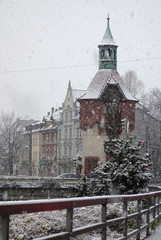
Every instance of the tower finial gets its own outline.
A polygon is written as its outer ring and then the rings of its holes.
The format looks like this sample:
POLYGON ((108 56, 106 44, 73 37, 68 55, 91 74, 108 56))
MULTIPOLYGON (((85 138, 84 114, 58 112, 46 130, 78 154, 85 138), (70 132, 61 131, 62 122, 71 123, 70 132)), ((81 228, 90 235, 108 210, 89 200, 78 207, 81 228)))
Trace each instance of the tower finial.
POLYGON ((68 87, 72 88, 71 87, 71 81, 69 79, 68 87))
POLYGON ((107 24, 109 27, 109 21, 110 19, 109 14, 108 12, 107 20, 107 24))

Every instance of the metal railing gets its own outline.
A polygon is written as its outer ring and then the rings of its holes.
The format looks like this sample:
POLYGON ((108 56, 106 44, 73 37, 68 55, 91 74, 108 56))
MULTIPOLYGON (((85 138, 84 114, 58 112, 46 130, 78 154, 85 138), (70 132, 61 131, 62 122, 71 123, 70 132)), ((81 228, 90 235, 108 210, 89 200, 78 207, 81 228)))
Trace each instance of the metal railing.
POLYGON ((67 210, 66 219, 66 231, 64 232, 54 234, 44 237, 38 238, 39 240, 50 239, 69 239, 76 236, 96 230, 101 230, 101 239, 104 240, 107 238, 106 233, 106 228, 111 225, 123 223, 124 227, 123 237, 118 240, 130 239, 129 238, 135 235, 137 240, 140 240, 140 234, 144 229, 147 237, 149 234, 151 225, 161 216, 161 204, 160 199, 161 195, 161 191, 157 191, 159 192, 154 192, 141 194, 129 195, 115 195, 109 196, 73 198, 65 199, 36 200, 22 201, 12 201, 0 202, 0 215, 1 219, 0 226, 0 239, 5 240, 9 240, 9 216, 15 214, 31 213, 38 212, 60 210, 65 209, 67 210), (91 206, 96 205, 102 205, 102 212, 101 221, 95 224, 90 225, 77 228, 73 228, 73 209, 82 207, 91 206), (107 204, 112 204, 115 203, 123 203, 123 213, 122 217, 107 220, 107 204), (132 202, 137 200, 137 208, 136 212, 128 214, 128 202, 132 202), (136 229, 132 231, 128 231, 128 221, 132 219, 136 219, 137 223, 136 229), (145 216, 146 220, 144 224, 141 222, 143 215, 145 216))

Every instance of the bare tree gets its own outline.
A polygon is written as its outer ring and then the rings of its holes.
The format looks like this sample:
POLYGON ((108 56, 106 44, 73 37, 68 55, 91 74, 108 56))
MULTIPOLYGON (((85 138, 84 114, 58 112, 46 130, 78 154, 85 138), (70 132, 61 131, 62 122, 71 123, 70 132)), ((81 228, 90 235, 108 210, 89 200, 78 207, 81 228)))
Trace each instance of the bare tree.
POLYGON ((130 70, 126 72, 124 76, 122 76, 122 78, 127 88, 131 94, 135 97, 137 96, 138 97, 143 94, 144 84, 141 80, 139 80, 136 74, 133 70, 130 70))
POLYGON ((142 94, 141 101, 146 108, 149 109, 150 114, 157 118, 161 120, 161 89, 157 88, 154 88, 150 89, 149 93, 147 93, 143 95, 142 94))
POLYGON ((21 133, 23 121, 15 115, 14 111, 10 113, 6 113, 2 112, 0 118, 0 145, 1 165, 1 172, 3 169, 3 174, 7 173, 11 175, 16 174, 16 169, 13 167, 15 167, 18 160, 18 151, 20 147, 21 143, 21 133))

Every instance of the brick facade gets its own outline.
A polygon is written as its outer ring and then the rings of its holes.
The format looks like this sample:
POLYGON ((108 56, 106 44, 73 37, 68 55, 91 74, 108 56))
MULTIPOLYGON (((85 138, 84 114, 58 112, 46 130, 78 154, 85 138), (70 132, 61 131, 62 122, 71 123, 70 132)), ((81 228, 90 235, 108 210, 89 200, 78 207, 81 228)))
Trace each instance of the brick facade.
MULTIPOLYGON (((108 124, 108 115, 106 107, 104 101, 98 99, 94 100, 90 99, 86 100, 85 99, 80 101, 80 128, 85 131, 87 130, 87 127, 91 128, 95 125, 97 124, 99 131, 100 135, 102 131, 102 129, 103 127, 108 124)), ((126 100, 128 101, 123 101, 119 102, 119 108, 121 112, 121 119, 127 119, 129 122, 129 129, 130 131, 134 130, 135 126, 135 106, 136 102, 126 100)))
POLYGON ((42 130, 41 135, 41 155, 40 164, 42 163, 41 171, 43 176, 55 176, 56 174, 56 157, 57 151, 56 153, 57 145, 57 132, 56 127, 53 127, 49 129, 47 128, 42 130))

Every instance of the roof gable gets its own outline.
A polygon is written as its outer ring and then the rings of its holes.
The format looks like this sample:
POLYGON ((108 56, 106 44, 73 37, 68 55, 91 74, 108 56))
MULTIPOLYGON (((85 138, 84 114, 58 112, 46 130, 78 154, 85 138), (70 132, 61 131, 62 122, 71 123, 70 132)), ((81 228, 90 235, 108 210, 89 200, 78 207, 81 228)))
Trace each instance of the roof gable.
POLYGON ((107 91, 108 91, 108 87, 113 86, 117 86, 119 90, 122 95, 123 99, 126 100, 137 101, 130 93, 126 88, 126 87, 118 72, 114 70, 108 69, 102 69, 98 71, 90 84, 85 95, 79 99, 98 99, 102 97, 106 90, 107 91))

